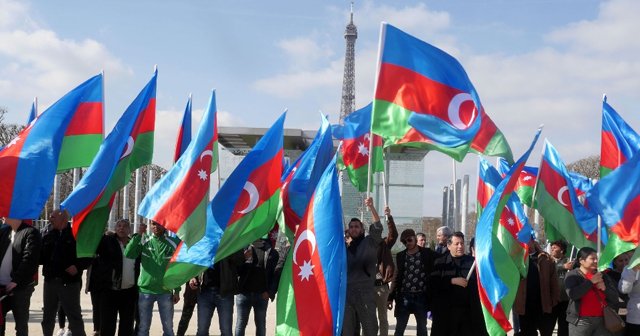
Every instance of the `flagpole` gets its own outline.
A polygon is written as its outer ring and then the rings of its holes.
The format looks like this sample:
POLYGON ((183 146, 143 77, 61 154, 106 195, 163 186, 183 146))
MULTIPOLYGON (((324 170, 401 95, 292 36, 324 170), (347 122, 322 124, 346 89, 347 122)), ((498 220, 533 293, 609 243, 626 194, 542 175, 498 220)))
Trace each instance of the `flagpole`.
POLYGON ((141 195, 141 190, 142 176, 140 169, 141 170, 140 168, 136 170, 135 175, 135 181, 134 204, 134 213, 133 220, 134 228, 134 232, 137 232, 140 223, 139 218, 138 211, 141 195))
MULTIPOLYGON (((148 177, 148 183, 147 194, 152 187, 154 183, 153 181, 154 179, 154 171, 152 170, 150 165, 149 164, 148 177)), ((150 229, 151 220, 152 219, 147 219, 147 223, 149 226, 150 229)))
POLYGON ((36 97, 34 97, 35 114, 36 119, 37 118, 39 114, 38 107, 38 98, 36 97))
POLYGON ((468 211, 469 188, 469 175, 465 174, 463 177, 461 200, 461 231, 465 236, 466 234, 467 219, 468 211))
MULTIPOLYGON (((535 206, 536 202, 536 198, 539 180, 540 178, 540 171, 542 163, 544 159, 544 155, 546 148, 547 144, 545 140, 545 143, 542 149, 540 161, 538 165, 538 172, 536 175, 536 182, 535 182, 533 191, 532 196, 532 208, 533 206, 535 210, 535 214, 534 216, 538 217, 538 220, 534 219, 536 226, 538 226, 537 230, 534 229, 535 232, 536 230, 536 234, 540 231, 539 214, 538 210, 535 206)), ((542 124, 541 127, 543 126, 542 124)), ((546 231, 545 234, 546 236, 546 231)))
MULTIPOLYGON (((374 92, 373 96, 375 97, 375 93, 377 88, 377 83, 380 70, 382 51, 383 42, 385 37, 385 27, 387 23, 383 21, 381 24, 379 38, 379 44, 377 61, 375 77, 374 82, 374 92)), ((373 110, 372 109, 371 117, 371 124, 369 134, 369 152, 367 174, 367 187, 366 194, 369 198, 369 193, 371 181, 371 176, 370 178, 372 162, 371 161, 371 152, 373 148, 373 134, 372 130, 373 122, 373 110)), ((375 99, 372 108, 375 106, 375 99)))
POLYGON ((125 219, 129 219, 129 208, 130 210, 129 203, 129 183, 127 182, 128 183, 124 186, 122 191, 123 195, 122 199, 123 201, 123 214, 122 218, 125 219))
POLYGON ((53 200, 53 209, 56 210, 60 208, 60 178, 59 174, 56 174, 54 180, 53 200))
POLYGON ((385 169, 382 173, 383 188, 384 196, 385 206, 389 206, 389 196, 388 198, 389 188, 387 181, 388 175, 390 171, 390 161, 388 156, 389 154, 389 148, 385 148, 386 155, 384 156, 385 164, 385 169))
POLYGON ((469 280, 472 274, 475 269, 476 264, 476 260, 475 258, 473 263, 474 264, 472 264, 468 274, 466 278, 466 281, 470 281, 469 280))
POLYGON ((219 143, 217 144, 218 148, 218 161, 216 170, 217 172, 217 184, 218 190, 220 190, 221 184, 221 175, 220 168, 221 170, 220 163, 220 154, 219 143))
POLYGON ((601 255, 601 234, 602 222, 601 217, 602 216, 598 215, 597 230, 597 255, 599 259, 601 255))
POLYGON ((456 164, 455 159, 452 159, 452 170, 453 176, 452 174, 453 180, 453 199, 452 216, 453 219, 452 224, 452 228, 454 232, 455 230, 456 232, 458 215, 457 198, 456 192, 458 191, 457 184, 457 179, 456 164))

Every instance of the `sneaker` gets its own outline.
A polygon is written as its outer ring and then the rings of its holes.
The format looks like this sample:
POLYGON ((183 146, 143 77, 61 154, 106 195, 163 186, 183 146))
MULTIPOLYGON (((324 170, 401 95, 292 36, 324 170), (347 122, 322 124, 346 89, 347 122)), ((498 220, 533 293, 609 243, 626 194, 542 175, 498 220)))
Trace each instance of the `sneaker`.
POLYGON ((66 331, 63 336, 72 336, 72 332, 68 329, 66 329, 66 331))
POLYGON ((59 329, 59 330, 56 335, 57 336, 64 336, 65 334, 65 329, 59 329))

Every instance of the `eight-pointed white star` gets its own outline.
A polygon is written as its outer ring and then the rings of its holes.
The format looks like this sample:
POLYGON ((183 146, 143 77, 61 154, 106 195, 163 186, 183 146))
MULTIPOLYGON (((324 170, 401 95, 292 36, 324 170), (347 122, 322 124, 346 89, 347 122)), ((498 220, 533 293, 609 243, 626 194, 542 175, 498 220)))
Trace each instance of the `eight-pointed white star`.
POLYGON ((20 137, 18 136, 12 140, 7 146, 7 148, 12 146, 16 144, 20 139, 20 137))
POLYGON ((206 181, 207 179, 207 173, 203 170, 202 169, 198 171, 198 176, 201 180, 206 181))
POLYGON ((313 274, 312 270, 315 266, 310 263, 310 260, 305 260, 303 264, 300 268, 300 273, 298 274, 301 278, 301 280, 305 280, 309 281, 309 277, 313 274))
POLYGON ((514 219, 511 217, 507 220, 507 221, 510 226, 513 226, 515 223, 514 219))
POLYGON ((364 156, 368 156, 369 154, 369 152, 364 143, 360 143, 358 147, 358 153, 364 156))
POLYGON ((524 177, 523 180, 526 181, 533 179, 532 178, 532 176, 528 175, 524 177))

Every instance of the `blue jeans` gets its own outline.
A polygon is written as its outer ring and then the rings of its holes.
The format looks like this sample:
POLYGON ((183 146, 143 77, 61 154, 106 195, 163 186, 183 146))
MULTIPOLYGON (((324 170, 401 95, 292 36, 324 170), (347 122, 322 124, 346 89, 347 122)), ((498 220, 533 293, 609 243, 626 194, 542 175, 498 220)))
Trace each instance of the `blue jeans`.
POLYGON ((425 297, 423 293, 418 293, 414 294, 408 293, 402 293, 396 300, 395 316, 396 318, 396 326, 394 335, 399 336, 403 335, 408 322, 409 316, 413 314, 416 320, 416 336, 427 336, 427 320, 426 322, 427 311, 425 303, 425 297))
POLYGON ((210 287, 203 287, 198 295, 197 301, 198 319, 197 336, 208 336, 213 314, 216 308, 218 309, 218 314, 221 336, 232 336, 232 327, 233 307, 234 303, 233 299, 233 295, 221 296, 218 288, 210 287))
POLYGON ((254 320, 256 328, 256 336, 266 336, 266 316, 268 304, 268 299, 263 299, 261 293, 246 293, 244 294, 238 294, 236 297, 237 312, 236 329, 235 336, 244 336, 251 308, 254 308, 254 320))
POLYGON ((174 336, 173 327, 173 316, 174 310, 173 295, 169 293, 165 294, 151 294, 139 293, 138 304, 139 318, 140 320, 138 328, 138 336, 148 336, 149 334, 153 311, 153 305, 157 300, 163 331, 163 336, 174 336))

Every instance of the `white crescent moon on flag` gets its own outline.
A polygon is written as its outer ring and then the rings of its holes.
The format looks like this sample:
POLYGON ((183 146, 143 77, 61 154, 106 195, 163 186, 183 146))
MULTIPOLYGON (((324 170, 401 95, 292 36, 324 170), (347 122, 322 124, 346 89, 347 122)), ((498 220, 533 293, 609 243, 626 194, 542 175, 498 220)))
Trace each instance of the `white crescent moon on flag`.
MULTIPOLYGON (((459 129, 467 129, 469 126, 462 121, 460 117, 460 109, 463 103, 467 101, 473 101, 472 96, 468 93, 459 93, 451 99, 448 108, 448 116, 453 126, 459 129)), ((476 112, 475 103, 474 104, 473 114, 470 120, 469 125, 474 120, 476 116, 476 112)))
POLYGON ((255 185, 251 182, 247 181, 242 189, 247 191, 249 195, 249 203, 246 208, 240 211, 238 213, 245 214, 251 211, 257 206, 259 199, 259 193, 255 185))
POLYGON ((301 233, 296 242, 295 245, 293 252, 293 262, 297 265, 298 265, 296 257, 297 255, 297 251, 299 247, 303 241, 307 240, 311 243, 312 247, 310 254, 313 255, 316 245, 316 240, 315 235, 312 231, 308 230, 306 230, 301 233))
POLYGON ((207 155, 213 157, 213 151, 211 150, 205 150, 200 156, 200 161, 202 161, 205 155, 206 157, 207 155))
POLYGON ((562 186, 564 187, 560 188, 557 194, 557 198, 560 203, 567 208, 568 204, 564 203, 562 199, 563 194, 566 192, 568 192, 568 186, 562 186))
POLYGON ((132 151, 134 146, 134 141, 132 137, 130 135, 129 138, 128 138, 125 151, 120 158, 122 158, 130 154, 131 154, 132 151))

